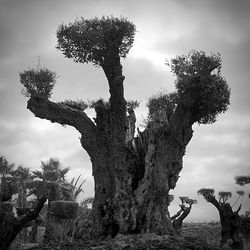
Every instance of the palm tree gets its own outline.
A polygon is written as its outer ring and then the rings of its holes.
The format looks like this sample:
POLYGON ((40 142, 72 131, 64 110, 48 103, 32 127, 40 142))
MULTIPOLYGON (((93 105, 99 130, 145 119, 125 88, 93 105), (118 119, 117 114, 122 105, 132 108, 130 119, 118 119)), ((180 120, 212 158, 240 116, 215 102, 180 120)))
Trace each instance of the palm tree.
POLYGON ((65 179, 66 174, 68 173, 70 169, 69 167, 63 168, 62 165, 59 160, 54 158, 50 158, 47 162, 41 161, 41 167, 42 171, 33 171, 32 173, 34 174, 34 178, 47 183, 48 191, 49 189, 48 196, 48 209, 50 209, 51 200, 52 201, 59 200, 65 198, 62 196, 66 196, 69 195, 70 191, 72 188, 69 184, 65 179))

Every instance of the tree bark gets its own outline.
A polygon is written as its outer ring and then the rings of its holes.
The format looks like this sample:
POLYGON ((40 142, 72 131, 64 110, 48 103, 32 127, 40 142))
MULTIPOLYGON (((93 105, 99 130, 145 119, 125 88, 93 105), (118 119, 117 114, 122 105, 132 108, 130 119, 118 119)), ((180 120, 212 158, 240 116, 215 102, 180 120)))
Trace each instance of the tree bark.
POLYGON ((29 211, 25 214, 17 218, 12 215, 8 213, 4 213, 0 210, 0 249, 3 250, 7 250, 18 234, 22 229, 25 225, 27 223, 31 221, 36 219, 38 217, 41 210, 43 206, 47 199, 45 198, 41 198, 39 199, 38 199, 37 203, 34 209, 29 211))

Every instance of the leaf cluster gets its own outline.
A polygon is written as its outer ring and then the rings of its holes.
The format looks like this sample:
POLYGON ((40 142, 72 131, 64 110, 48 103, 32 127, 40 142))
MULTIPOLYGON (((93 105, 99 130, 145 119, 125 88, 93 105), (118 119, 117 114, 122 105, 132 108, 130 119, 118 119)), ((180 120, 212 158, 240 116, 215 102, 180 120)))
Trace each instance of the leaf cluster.
POLYGON ((135 100, 127 100, 126 102, 127 110, 134 110, 139 107, 140 103, 139 101, 135 100))
POLYGON ((73 185, 65 180, 65 175, 69 172, 70 168, 66 167, 67 168, 63 168, 62 165, 59 160, 54 158, 50 158, 47 162, 42 161, 41 163, 41 167, 42 171, 33 171, 34 179, 33 183, 29 183, 30 195, 34 194, 38 196, 44 195, 52 197, 54 194, 57 198, 61 199, 68 200, 73 200, 73 193, 74 189, 73 185))
POLYGON ((35 95, 38 95, 44 98, 49 99, 51 96, 53 88, 56 82, 57 74, 54 72, 45 67, 42 68, 38 67, 36 68, 32 68, 19 73, 20 78, 20 82, 24 87, 21 92, 25 97, 29 97, 29 98, 35 95))
POLYGON ((72 185, 73 189, 73 200, 75 201, 80 193, 83 192, 82 186, 85 182, 87 180, 83 180, 79 186, 78 183, 78 182, 81 176, 80 174, 75 181, 75 178, 72 179, 70 183, 72 185))
POLYGON ((14 169, 15 164, 11 163, 9 163, 7 159, 3 156, 0 156, 0 174, 4 176, 8 174, 11 174, 14 169))
POLYGON ((192 111, 193 121, 202 124, 214 123, 218 114, 227 110, 227 107, 230 103, 230 90, 226 81, 221 75, 221 59, 220 54, 215 54, 213 53, 209 56, 206 55, 204 51, 197 51, 193 50, 187 55, 179 56, 166 63, 170 67, 172 72, 178 77, 175 83, 177 91, 183 105, 190 109, 192 111))
POLYGON ((83 111, 88 108, 88 104, 85 101, 81 100, 75 100, 77 101, 73 100, 67 99, 65 101, 59 102, 57 103, 59 104, 68 106, 68 107, 82 111, 83 111))
POLYGON ((118 49, 120 57, 125 58, 133 44, 136 29, 134 24, 126 19, 121 17, 119 19, 112 16, 108 17, 103 17, 100 19, 96 18, 92 19, 85 19, 82 17, 81 19, 67 25, 64 24, 60 25, 57 31, 57 38, 58 40, 57 49, 61 50, 67 58, 73 58, 74 62, 87 63, 91 62, 95 66, 102 66, 104 62, 109 56, 109 55, 113 49, 118 49))
POLYGON ((188 204, 188 205, 192 206, 193 204, 197 204, 197 200, 189 198, 190 197, 183 196, 181 197, 179 197, 181 201, 182 205, 188 204))
POLYGON ((100 106, 106 108, 104 109, 108 109, 110 106, 110 105, 109 101, 107 101, 102 98, 99 99, 91 100, 88 101, 88 107, 92 109, 92 108, 95 109, 96 109, 96 107, 100 106))
POLYGON ((218 191, 219 199, 220 203, 225 203, 229 200, 228 199, 232 197, 232 193, 227 191, 220 191, 219 193, 218 191))
POLYGON ((148 118, 151 119, 162 111, 165 111, 167 115, 168 114, 172 114, 174 109, 178 102, 178 94, 174 92, 172 93, 168 93, 161 91, 157 93, 150 97, 146 105, 148 108, 148 118))
MULTIPOLYGON (((94 110, 97 106, 101 106, 106 108, 107 110, 110 106, 110 102, 105 100, 102 98, 94 100, 89 100, 87 106, 88 104, 88 108, 94 108, 94 110)), ((138 108, 140 103, 136 100, 127 100, 126 103, 127 110, 133 109, 133 110, 137 108, 137 106, 138 108)))
POLYGON ((236 184, 241 185, 239 186, 243 186, 247 184, 250 184, 250 175, 243 175, 239 176, 235 176, 235 180, 236 184))
POLYGON ((239 190, 235 192, 240 196, 244 196, 245 195, 245 191, 241 190, 239 190))
POLYGON ((197 191, 199 192, 196 192, 200 195, 201 195, 206 199, 211 198, 209 197, 214 197, 214 194, 215 190, 213 189, 207 188, 203 188, 197 191))

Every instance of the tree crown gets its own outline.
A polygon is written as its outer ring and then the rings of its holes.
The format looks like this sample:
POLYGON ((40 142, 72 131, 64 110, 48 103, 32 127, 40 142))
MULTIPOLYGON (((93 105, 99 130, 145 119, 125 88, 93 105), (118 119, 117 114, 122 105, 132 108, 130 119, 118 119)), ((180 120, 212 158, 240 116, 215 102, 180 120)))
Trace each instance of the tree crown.
POLYGON ((192 111, 193 121, 201 124, 214 123, 218 114, 226 111, 230 101, 230 90, 225 80, 220 74, 222 61, 220 55, 221 54, 212 54, 208 57, 204 51, 198 51, 192 50, 187 56, 183 55, 170 60, 166 64, 171 67, 171 71, 178 77, 175 83, 179 99, 182 104, 192 111))
POLYGON ((87 63, 91 62, 96 66, 102 66, 112 49, 117 48, 119 51, 119 57, 125 58, 133 44, 136 29, 133 23, 122 17, 118 18, 112 17, 103 17, 100 19, 96 18, 87 20, 83 18, 67 25, 63 24, 59 26, 57 33, 58 42, 57 49, 61 50, 67 58, 73 58, 74 62, 87 63))
POLYGON ((232 196, 232 193, 230 192, 224 191, 220 191, 219 193, 218 191, 219 199, 220 203, 224 203, 223 204, 227 202, 229 198, 233 197, 232 196))
POLYGON ((177 104, 178 100, 178 94, 174 92, 172 93, 168 93, 161 91, 160 91, 149 98, 147 103, 146 105, 148 108, 148 117, 151 121, 153 119, 154 121, 154 117, 158 115, 163 111, 168 115, 172 114, 176 104, 177 104))
POLYGON ((200 195, 201 195, 207 200, 212 197, 214 197, 214 194, 215 190, 210 188, 203 188, 197 191, 199 192, 196 192, 200 195))
POLYGON ((45 67, 39 67, 35 68, 31 68, 20 73, 19 72, 20 82, 24 87, 21 92, 26 97, 33 97, 34 95, 38 95, 41 97, 48 99, 51 97, 52 91, 54 86, 56 82, 57 74, 54 72, 45 67))
POLYGON ((181 201, 182 205, 188 204, 188 205, 192 206, 193 204, 197 204, 197 200, 189 198, 190 197, 181 196, 183 197, 179 197, 181 201))
POLYGON ((241 185, 239 186, 243 186, 250 183, 250 175, 242 175, 240 176, 235 176, 235 180, 236 184, 241 185))

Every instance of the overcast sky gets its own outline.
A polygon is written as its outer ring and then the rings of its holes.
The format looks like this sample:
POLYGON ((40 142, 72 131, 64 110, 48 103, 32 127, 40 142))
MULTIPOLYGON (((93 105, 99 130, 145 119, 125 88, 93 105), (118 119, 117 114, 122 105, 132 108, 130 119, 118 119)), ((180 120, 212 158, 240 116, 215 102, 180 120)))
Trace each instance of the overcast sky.
MULTIPOLYGON (((231 104, 228 111, 218 117, 218 121, 212 125, 193 125, 194 135, 187 148, 184 160, 184 166, 175 190, 171 192, 176 197, 170 208, 171 213, 178 212, 178 196, 188 196, 199 200, 189 216, 188 221, 203 221, 218 220, 218 214, 215 208, 197 195, 197 189, 205 187, 213 188, 217 191, 234 191, 242 189, 234 183, 234 175, 250 174, 250 113, 249 109, 250 99, 249 93, 250 65, 250 1, 246 0, 237 1, 229 0, 154 0, 150 1, 140 0, 132 1, 70 0, 0 0, 0 154, 6 156, 9 161, 35 169, 39 169, 41 160, 47 160, 51 157, 58 157, 65 167, 70 166, 72 170, 68 175, 69 179, 80 174, 87 180, 84 186, 85 197, 94 195, 91 164, 88 156, 80 146, 79 134, 74 128, 61 126, 36 118, 26 107, 27 98, 21 95, 21 85, 19 81, 19 72, 37 65, 39 57, 40 63, 57 72, 59 77, 51 100, 58 101, 66 99, 95 99, 101 97, 108 98, 108 86, 102 70, 91 65, 77 64, 63 56, 61 52, 56 50, 56 30, 60 24, 71 22, 80 17, 91 18, 110 15, 126 17, 136 25, 137 31, 134 45, 129 54, 127 59, 122 61, 125 78, 125 94, 127 99, 138 99, 142 105, 136 112, 139 126, 146 114, 145 101, 153 94, 160 90, 174 91, 174 77, 165 64, 165 60, 178 55, 186 54, 192 49, 221 53, 223 64, 222 71, 231 89, 231 104)), ((250 200, 245 198, 242 202, 245 210, 250 204, 250 200)), ((95 115, 90 112, 90 117, 95 115)))

